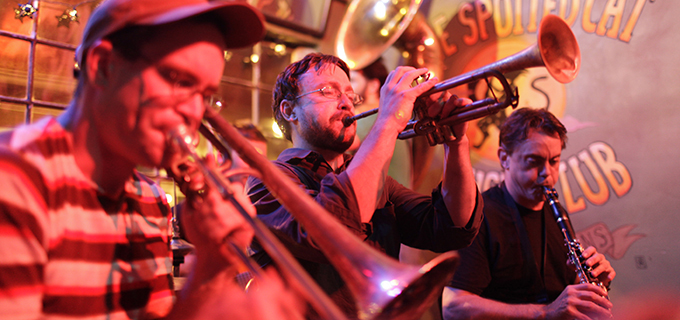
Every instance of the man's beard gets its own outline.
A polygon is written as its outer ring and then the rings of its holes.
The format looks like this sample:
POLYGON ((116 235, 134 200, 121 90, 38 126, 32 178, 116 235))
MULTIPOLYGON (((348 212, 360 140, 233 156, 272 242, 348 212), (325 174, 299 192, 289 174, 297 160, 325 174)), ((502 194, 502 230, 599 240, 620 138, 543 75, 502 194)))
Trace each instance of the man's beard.
MULTIPOLYGON (((354 138, 352 135, 351 139, 346 139, 346 133, 347 135, 350 127, 343 127, 338 135, 335 134, 330 127, 325 128, 320 125, 316 119, 300 119, 304 122, 301 124, 307 128, 301 132, 302 137, 311 145, 319 149, 328 150, 340 153, 343 153, 351 147, 354 138)), ((333 117, 328 121, 331 123, 335 122, 335 117, 333 117)))

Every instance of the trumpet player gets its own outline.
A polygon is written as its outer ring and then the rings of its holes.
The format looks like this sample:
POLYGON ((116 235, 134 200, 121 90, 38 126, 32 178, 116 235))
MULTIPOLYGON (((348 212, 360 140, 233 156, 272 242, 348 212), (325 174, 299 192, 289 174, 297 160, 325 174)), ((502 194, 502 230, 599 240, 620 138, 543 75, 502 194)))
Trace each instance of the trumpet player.
MULTIPOLYGON (((412 87, 413 80, 426 72, 425 68, 399 67, 390 73, 381 91, 378 114, 374 125, 353 157, 345 152, 353 144, 356 129, 355 124, 345 125, 342 119, 355 114, 355 106, 363 101, 351 86, 349 70, 345 62, 334 56, 312 53, 286 67, 277 79, 272 107, 275 118, 287 138, 292 141, 294 147, 283 151, 275 162, 287 175, 358 237, 394 258, 398 258, 401 243, 417 248, 443 252, 467 246, 476 235, 482 219, 482 202, 472 174, 465 124, 454 127, 457 139, 445 145, 446 158, 445 173, 441 184, 429 196, 418 194, 399 184, 387 174, 387 168, 393 153, 397 136, 406 126, 417 97, 433 86, 438 80, 431 79, 412 87)), ((258 218, 276 231, 301 264, 350 318, 357 317, 354 301, 338 273, 308 237, 304 229, 312 226, 301 227, 259 180, 253 179, 248 182, 248 193, 257 210, 258 218)), ((442 96, 441 104, 434 100, 428 101, 432 111, 446 114, 470 101, 442 96)), ((255 259, 264 266, 271 261, 255 242, 252 247, 255 259)))
POLYGON ((135 170, 136 166, 170 168, 181 158, 168 140, 169 131, 185 125, 192 134, 197 130, 207 105, 219 87, 224 65, 223 51, 227 49, 251 46, 263 37, 265 31, 262 13, 244 2, 196 0, 105 0, 92 12, 76 55, 80 70, 76 92, 66 111, 57 117, 47 117, 29 125, 20 126, 0 135, 0 180, 3 184, 0 200, 0 313, 3 319, 298 319, 294 297, 280 292, 286 290, 280 281, 274 281, 256 296, 246 296, 233 280, 235 257, 224 249, 226 239, 244 247, 250 242, 254 232, 232 205, 209 188, 200 193, 189 193, 185 225, 196 249, 196 266, 182 292, 175 297, 171 272, 172 257, 168 228, 170 210, 162 188, 135 170))
MULTIPOLYGON (((554 115, 544 109, 523 108, 514 111, 500 128, 498 156, 505 177, 503 183, 483 192, 485 220, 476 239, 470 247, 460 250, 461 262, 450 284, 444 289, 442 302, 444 319, 591 319, 610 318, 612 305, 603 289, 591 283, 579 284, 574 269, 567 265, 569 256, 564 237, 544 199, 543 186, 552 187, 556 184, 559 174, 560 155, 567 142, 567 130, 554 115)), ((587 247, 582 255, 586 265, 592 269, 590 273, 607 287, 617 274, 604 256, 593 247, 587 247)))

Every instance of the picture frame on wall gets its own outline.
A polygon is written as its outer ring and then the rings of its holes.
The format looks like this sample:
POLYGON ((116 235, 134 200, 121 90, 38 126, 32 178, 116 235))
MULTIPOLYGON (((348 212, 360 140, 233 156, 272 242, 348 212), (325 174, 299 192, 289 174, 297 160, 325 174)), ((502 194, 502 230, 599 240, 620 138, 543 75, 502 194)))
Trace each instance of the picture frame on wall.
POLYGON ((306 0, 254 0, 250 2, 262 12, 268 22, 299 32, 307 34, 319 38, 323 37, 326 28, 331 2, 333 0, 316 0, 312 1, 306 0))

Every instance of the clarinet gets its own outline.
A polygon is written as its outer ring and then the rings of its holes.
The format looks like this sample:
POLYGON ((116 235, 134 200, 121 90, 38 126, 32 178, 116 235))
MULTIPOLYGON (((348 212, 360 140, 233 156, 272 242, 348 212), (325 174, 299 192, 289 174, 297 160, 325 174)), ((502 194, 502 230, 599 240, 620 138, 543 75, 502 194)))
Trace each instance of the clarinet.
POLYGON ((544 186, 544 192, 547 200, 552 210, 555 219, 565 238, 565 244, 568 248, 569 259, 576 268, 576 272, 578 276, 580 283, 588 283, 596 285, 606 292, 609 290, 596 278, 592 276, 591 272, 592 268, 586 265, 585 260, 582 256, 583 249, 578 239, 574 239, 574 231, 566 211, 559 209, 558 195, 555 189, 544 186))

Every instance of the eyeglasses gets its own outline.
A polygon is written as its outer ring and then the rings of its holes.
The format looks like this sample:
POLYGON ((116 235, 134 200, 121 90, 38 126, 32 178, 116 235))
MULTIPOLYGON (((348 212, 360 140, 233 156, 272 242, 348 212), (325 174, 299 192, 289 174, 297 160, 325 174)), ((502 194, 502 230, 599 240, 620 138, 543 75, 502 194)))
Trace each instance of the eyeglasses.
MULTIPOLYGON (((294 98, 297 99, 303 96, 311 94, 316 92, 320 92, 323 96, 329 99, 340 100, 343 93, 339 90, 335 88, 331 87, 323 87, 323 88, 315 90, 305 93, 299 95, 294 98)), ((365 100, 362 96, 357 94, 353 92, 343 92, 352 102, 355 107, 360 104, 365 100)))
POLYGON ((172 96, 179 101, 185 101, 189 99, 197 93, 201 95, 203 99, 204 107, 219 111, 224 107, 225 103, 219 95, 201 93, 197 87, 197 80, 192 76, 181 72, 173 68, 162 66, 156 66, 156 69, 161 78, 171 86, 172 90, 172 96))

